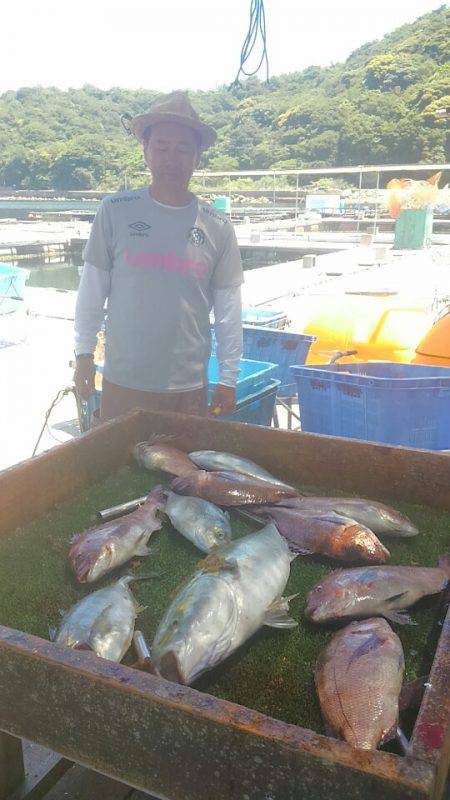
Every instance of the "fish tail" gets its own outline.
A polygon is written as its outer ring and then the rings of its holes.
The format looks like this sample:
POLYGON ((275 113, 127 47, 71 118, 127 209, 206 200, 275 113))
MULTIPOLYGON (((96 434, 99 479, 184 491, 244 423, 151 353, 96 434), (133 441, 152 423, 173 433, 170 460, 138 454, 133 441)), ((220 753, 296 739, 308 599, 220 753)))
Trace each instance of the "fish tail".
POLYGON ((164 509, 167 501, 166 491, 163 489, 162 485, 159 484, 152 489, 149 493, 146 498, 146 503, 152 502, 162 510, 164 509))
POLYGON ((169 442, 173 443, 173 441, 180 437, 175 434, 171 434, 155 433, 151 434, 145 444, 149 446, 156 444, 162 444, 165 442, 169 442))

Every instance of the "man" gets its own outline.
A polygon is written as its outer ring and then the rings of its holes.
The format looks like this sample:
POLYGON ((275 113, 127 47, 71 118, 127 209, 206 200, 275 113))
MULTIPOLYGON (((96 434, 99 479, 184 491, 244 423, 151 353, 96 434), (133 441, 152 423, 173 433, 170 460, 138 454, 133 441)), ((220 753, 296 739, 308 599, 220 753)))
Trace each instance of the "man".
POLYGON ((97 333, 102 325, 105 301, 107 305, 105 356, 100 417, 103 422, 135 407, 157 410, 169 410, 201 415, 207 413, 207 370, 211 344, 209 314, 214 309, 219 378, 211 403, 212 412, 224 416, 236 408, 235 388, 242 349, 241 303, 242 265, 233 226, 225 215, 198 199, 188 188, 193 171, 198 165, 202 152, 214 143, 216 136, 214 129, 200 121, 185 92, 173 92, 154 101, 149 112, 133 118, 132 130, 144 147, 144 158, 152 176, 151 185, 147 188, 118 193, 103 200, 96 215, 84 254, 84 266, 78 294, 75 318, 76 387, 80 396, 86 399, 94 393, 95 370, 93 358, 97 333))

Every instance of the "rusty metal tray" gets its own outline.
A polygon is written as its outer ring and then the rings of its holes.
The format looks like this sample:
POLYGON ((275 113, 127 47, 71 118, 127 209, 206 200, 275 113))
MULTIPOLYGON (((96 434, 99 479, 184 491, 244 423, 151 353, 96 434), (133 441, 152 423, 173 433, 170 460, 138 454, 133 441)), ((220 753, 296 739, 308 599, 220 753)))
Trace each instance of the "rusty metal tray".
MULTIPOLYGON (((441 799, 450 758, 449 688, 450 684, 450 612, 443 626, 430 677, 413 732, 409 754, 405 757, 387 753, 358 751, 343 742, 265 716, 257 712, 96 657, 90 653, 65 649, 45 640, 0 626, 0 731, 0 800, 19 787, 23 778, 18 736, 48 747, 64 757, 167 800, 280 800, 338 798, 441 799)), ((450 459, 448 455, 314 435, 232 424, 180 415, 137 411, 102 426, 76 440, 0 473, 0 534, 10 531, 49 511, 55 505, 126 463, 132 445, 154 433, 178 434, 181 447, 187 450, 206 448, 231 451, 252 458, 287 481, 352 491, 381 500, 417 502, 450 510, 450 459)))

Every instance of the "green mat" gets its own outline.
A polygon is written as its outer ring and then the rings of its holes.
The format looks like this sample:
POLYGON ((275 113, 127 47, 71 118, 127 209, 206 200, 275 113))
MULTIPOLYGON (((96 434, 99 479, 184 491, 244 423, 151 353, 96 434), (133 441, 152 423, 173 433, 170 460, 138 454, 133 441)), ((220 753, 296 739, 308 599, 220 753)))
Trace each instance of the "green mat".
MULTIPOLYGON (((125 466, 109 477, 54 509, 25 528, 18 529, 0 540, 0 623, 48 639, 48 624, 58 624, 58 612, 68 609, 84 595, 111 582, 116 575, 111 574, 95 585, 79 586, 68 567, 66 558, 71 535, 93 526, 93 514, 98 510, 143 495, 158 483, 169 483, 168 476, 125 466)), ((300 623, 297 629, 286 631, 264 628, 236 653, 217 668, 199 679, 195 685, 198 689, 243 705, 284 721, 323 732, 319 705, 314 691, 313 676, 317 656, 332 635, 332 631, 309 624, 303 618, 304 599, 309 590, 337 565, 320 559, 298 557, 293 563, 285 594, 301 593, 291 606, 291 613, 300 623)), ((132 570, 139 574, 156 570, 161 578, 135 584, 133 590, 137 600, 147 608, 138 618, 137 624, 151 644, 156 628, 177 587, 191 575, 202 554, 171 527, 166 518, 162 530, 153 534, 149 543, 153 554, 132 564, 132 570)), ((391 564, 435 566, 439 555, 449 550, 450 514, 417 505, 396 504, 420 529, 419 537, 404 540, 384 539, 391 552, 391 564)), ((403 644, 406 663, 406 679, 411 680, 427 672, 430 666, 440 629, 436 622, 436 607, 414 612, 417 626, 394 626, 403 644)), ((256 529, 252 523, 232 514, 233 537, 239 537, 256 529)), ((319 488, 299 486, 300 490, 321 492, 319 488)), ((129 653, 124 661, 134 661, 134 653, 129 653)), ((124 566, 118 574, 129 572, 131 568, 124 566)))

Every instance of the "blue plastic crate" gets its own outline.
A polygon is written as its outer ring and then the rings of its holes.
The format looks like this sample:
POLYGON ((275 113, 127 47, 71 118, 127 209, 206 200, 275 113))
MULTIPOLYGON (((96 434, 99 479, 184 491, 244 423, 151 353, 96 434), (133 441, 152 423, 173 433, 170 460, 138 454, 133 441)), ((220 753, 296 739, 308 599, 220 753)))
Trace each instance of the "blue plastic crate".
POLYGON ((437 450, 450 448, 450 368, 385 362, 381 363, 338 364, 315 367, 296 366, 292 368, 297 384, 302 430, 312 432, 411 447, 437 450))
MULTIPOLYGON (((270 426, 273 417, 277 394, 280 384, 280 380, 270 380, 267 386, 258 390, 238 401, 236 411, 224 417, 216 417, 220 420, 253 424, 266 426, 270 426)), ((101 392, 97 391, 88 401, 81 400, 79 406, 79 422, 81 432, 87 432, 91 427, 91 422, 92 414, 100 408, 101 392)))
POLYGON ((266 426, 270 426, 273 417, 278 389, 280 385, 280 380, 271 380, 267 387, 259 390, 243 400, 237 402, 237 407, 236 411, 223 417, 217 417, 218 420, 251 424, 266 426))
POLYGON ((276 329, 284 327, 287 320, 287 316, 285 312, 268 308, 258 307, 260 308, 242 308, 242 321, 244 325, 252 325, 260 327, 267 327, 276 329))
POLYGON ((311 344, 316 340, 315 336, 253 326, 243 326, 243 352, 244 358, 263 360, 277 364, 277 368, 273 376, 280 381, 280 388, 277 394, 281 397, 290 397, 296 394, 296 385, 293 381, 291 366, 305 364, 311 344))
POLYGON ((8 299, 9 297, 13 298, 18 297, 23 299, 24 286, 29 275, 29 270, 22 268, 11 266, 5 263, 0 263, 0 314, 5 314, 15 312, 24 304, 15 299, 8 299))
MULTIPOLYGON (((240 364, 240 372, 236 387, 236 396, 238 401, 246 398, 259 389, 266 388, 270 380, 274 378, 277 365, 272 363, 245 359, 241 359, 240 364)), ((208 402, 210 402, 215 387, 219 381, 219 368, 217 358, 212 355, 209 362, 208 375, 209 388, 208 393, 208 402)))

